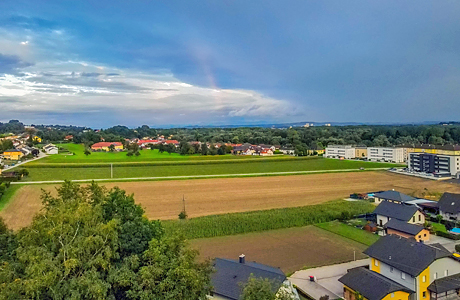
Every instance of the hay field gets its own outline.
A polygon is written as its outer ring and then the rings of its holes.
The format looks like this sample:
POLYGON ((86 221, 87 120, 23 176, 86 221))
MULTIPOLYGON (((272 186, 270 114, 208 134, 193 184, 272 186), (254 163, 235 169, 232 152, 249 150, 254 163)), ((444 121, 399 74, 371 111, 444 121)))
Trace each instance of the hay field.
MULTIPOLYGON (((144 207, 147 216, 152 219, 176 219, 182 208, 182 197, 185 196, 187 214, 191 217, 238 212, 310 205, 347 197, 350 193, 394 189, 404 193, 420 195, 427 190, 434 192, 443 192, 447 191, 460 193, 460 185, 444 182, 433 181, 381 171, 375 172, 333 173, 287 176, 236 178, 206 179, 163 181, 127 182, 108 183, 103 185, 110 187, 118 186, 130 193, 134 193, 136 201, 144 207)), ((18 190, 10 202, 0 213, 10 227, 16 229, 25 226, 31 222, 33 215, 40 209, 40 189, 54 190, 55 185, 28 185, 18 190)))

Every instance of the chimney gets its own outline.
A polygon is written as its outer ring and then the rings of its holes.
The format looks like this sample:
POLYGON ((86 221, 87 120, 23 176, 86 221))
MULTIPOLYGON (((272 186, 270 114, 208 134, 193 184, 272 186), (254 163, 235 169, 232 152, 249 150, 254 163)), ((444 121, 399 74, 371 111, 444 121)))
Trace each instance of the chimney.
POLYGON ((243 254, 242 253, 239 257, 239 263, 244 264, 245 262, 245 255, 243 254))

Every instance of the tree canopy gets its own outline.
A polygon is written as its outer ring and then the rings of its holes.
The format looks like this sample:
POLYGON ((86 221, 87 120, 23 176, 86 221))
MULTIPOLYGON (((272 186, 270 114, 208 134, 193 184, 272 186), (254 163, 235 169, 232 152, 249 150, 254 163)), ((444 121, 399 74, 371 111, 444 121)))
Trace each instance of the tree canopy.
POLYGON ((57 197, 43 191, 42 198, 44 209, 34 219, 32 224, 16 233, 10 231, 0 219, 0 299, 194 299, 205 299, 210 290, 210 279, 211 267, 209 262, 196 263, 197 252, 190 249, 180 235, 166 236, 160 221, 150 221, 143 216, 144 212, 140 206, 136 205, 132 196, 117 188, 108 190, 93 183, 85 187, 66 181, 57 191, 57 197))

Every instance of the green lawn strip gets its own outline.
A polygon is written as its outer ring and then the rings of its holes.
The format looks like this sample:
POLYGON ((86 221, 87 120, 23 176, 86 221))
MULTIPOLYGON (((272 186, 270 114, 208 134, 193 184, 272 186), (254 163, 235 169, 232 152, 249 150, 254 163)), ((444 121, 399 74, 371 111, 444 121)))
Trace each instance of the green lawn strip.
POLYGON ((444 224, 432 222, 431 225, 435 231, 445 232, 446 233, 448 232, 444 224))
MULTIPOLYGON (((167 177, 168 176, 193 176, 216 175, 285 172, 317 171, 340 170, 358 170, 362 167, 366 169, 392 167, 392 164, 388 164, 356 161, 342 161, 323 158, 319 159, 296 160, 276 161, 260 161, 254 162, 198 164, 189 165, 185 164, 163 165, 145 165, 113 166, 113 178, 167 177)), ((105 179, 110 178, 111 174, 109 165, 97 167, 73 168, 74 167, 52 168, 45 167, 39 168, 28 168, 30 173, 27 181, 73 180, 90 179, 105 179)))
POLYGON ((363 244, 369 246, 376 242, 379 238, 379 236, 358 228, 347 225, 337 221, 330 222, 315 224, 315 226, 328 231, 363 244))
POLYGON ((0 198, 0 211, 6 207, 11 199, 12 199, 17 190, 18 190, 22 187, 19 185, 11 185, 6 191, 4 195, 0 198))
POLYGON ((300 227, 319 223, 328 222, 344 216, 352 216, 371 212, 375 207, 371 204, 367 202, 353 202, 338 200, 322 204, 300 207, 277 209, 207 216, 203 217, 193 218, 186 220, 175 220, 163 221, 164 226, 169 233, 182 232, 189 239, 223 236, 285 228, 300 227))

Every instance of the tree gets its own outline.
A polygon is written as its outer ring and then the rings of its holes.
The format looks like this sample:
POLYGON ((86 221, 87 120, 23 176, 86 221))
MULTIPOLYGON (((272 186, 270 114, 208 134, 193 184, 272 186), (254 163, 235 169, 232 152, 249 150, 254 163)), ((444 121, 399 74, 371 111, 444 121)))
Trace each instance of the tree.
POLYGON ((206 143, 202 143, 201 146, 201 154, 203 155, 207 155, 208 153, 208 147, 206 143))
POLYGON ((115 148, 114 144, 111 144, 111 146, 110 144, 108 148, 110 152, 114 152, 115 148))
POLYGON ((241 296, 242 300, 290 300, 295 299, 293 294, 287 286, 282 286, 277 291, 275 287, 275 283, 266 278, 256 278, 252 273, 247 282, 243 287, 242 294, 241 296))
POLYGON ((84 152, 85 157, 86 156, 91 155, 91 152, 87 147, 84 152))
POLYGON ((66 181, 57 191, 57 197, 48 192, 43 192, 42 199, 44 209, 34 219, 32 224, 17 233, 10 232, 0 219, 0 299, 188 299, 205 299, 210 290, 210 280, 211 266, 209 262, 196 263, 197 252, 188 248, 181 235, 175 234, 170 237, 166 235, 159 221, 150 221, 143 216, 144 212, 140 206, 136 205, 132 196, 117 188, 108 190, 94 183, 85 187, 66 181))
POLYGON ((159 151, 159 153, 161 153, 165 152, 165 145, 162 143, 160 143, 158 147, 159 151))

